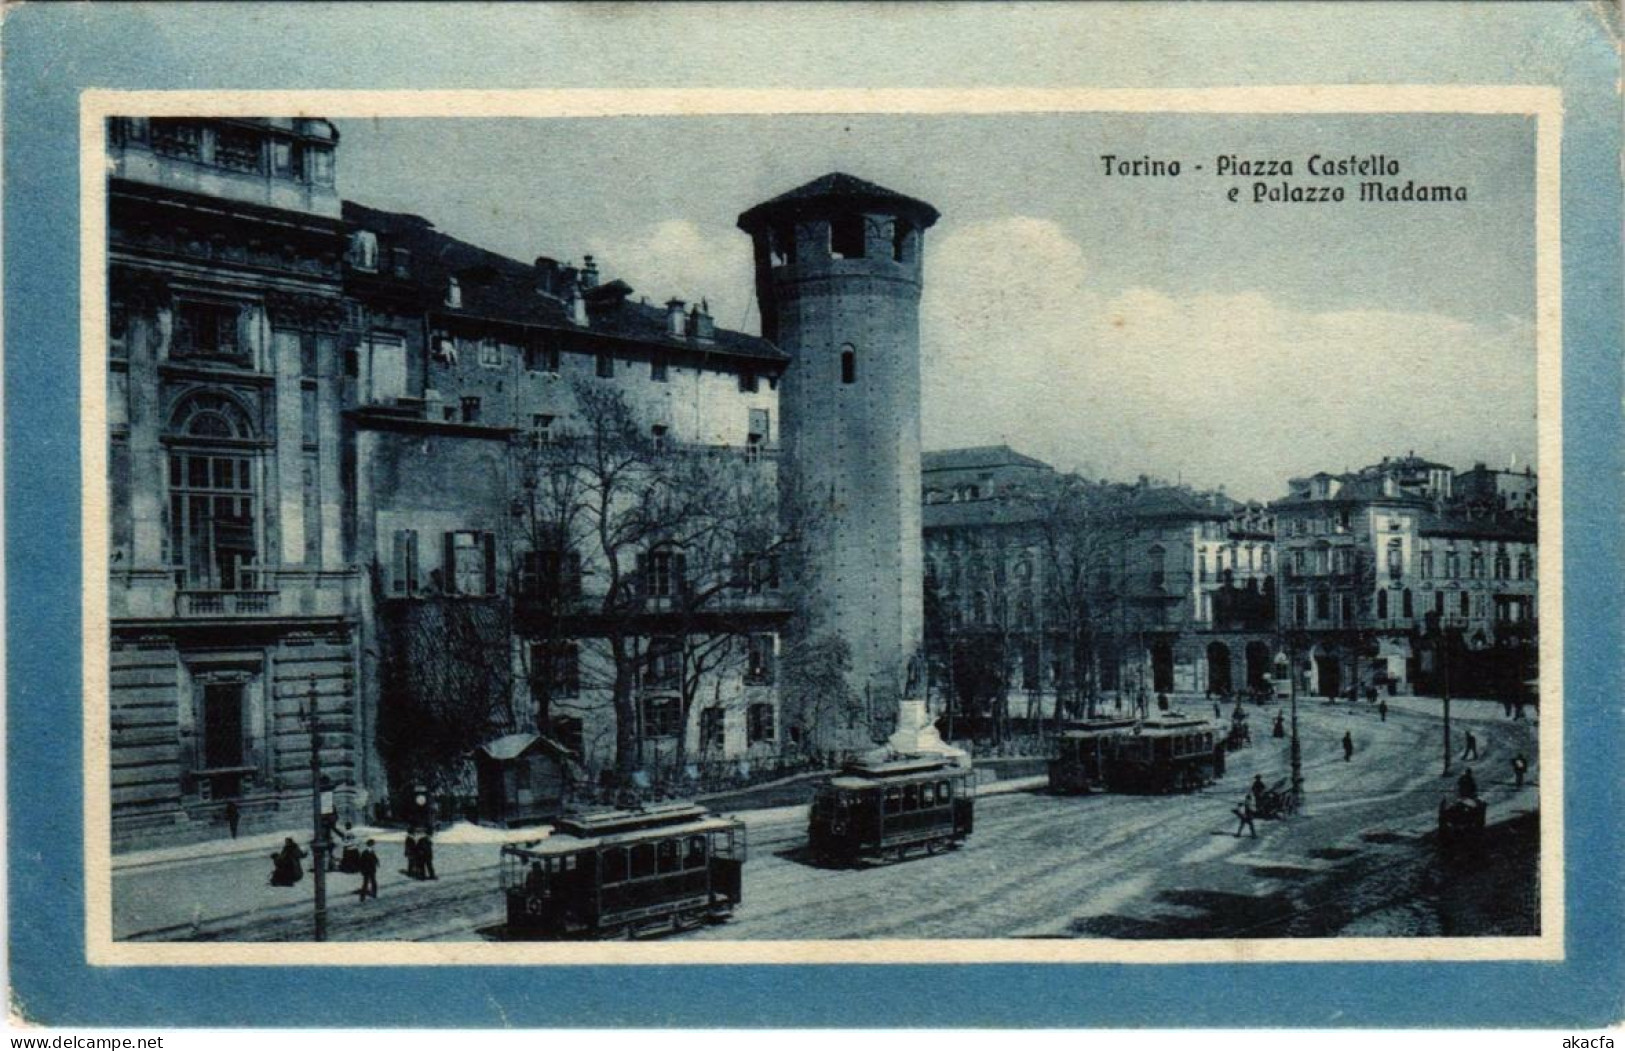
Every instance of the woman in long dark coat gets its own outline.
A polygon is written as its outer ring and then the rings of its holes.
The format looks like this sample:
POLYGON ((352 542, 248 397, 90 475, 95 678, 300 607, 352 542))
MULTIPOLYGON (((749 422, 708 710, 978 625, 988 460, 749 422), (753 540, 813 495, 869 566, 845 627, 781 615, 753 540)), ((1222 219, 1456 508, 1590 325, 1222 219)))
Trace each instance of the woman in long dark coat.
POLYGON ((307 855, 290 836, 278 853, 272 855, 273 869, 269 882, 275 886, 293 886, 302 880, 304 874, 301 860, 307 855))

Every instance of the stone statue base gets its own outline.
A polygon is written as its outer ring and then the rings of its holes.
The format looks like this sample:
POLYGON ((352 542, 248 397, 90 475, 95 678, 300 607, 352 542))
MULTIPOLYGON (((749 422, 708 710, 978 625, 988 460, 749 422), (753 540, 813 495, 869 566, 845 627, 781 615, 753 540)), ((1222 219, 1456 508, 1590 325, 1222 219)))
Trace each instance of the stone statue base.
POLYGON ((902 756, 935 756, 950 760, 957 766, 969 768, 972 760, 967 752, 944 741, 930 716, 923 699, 905 699, 900 701, 897 728, 883 746, 865 756, 866 760, 879 761, 902 756))

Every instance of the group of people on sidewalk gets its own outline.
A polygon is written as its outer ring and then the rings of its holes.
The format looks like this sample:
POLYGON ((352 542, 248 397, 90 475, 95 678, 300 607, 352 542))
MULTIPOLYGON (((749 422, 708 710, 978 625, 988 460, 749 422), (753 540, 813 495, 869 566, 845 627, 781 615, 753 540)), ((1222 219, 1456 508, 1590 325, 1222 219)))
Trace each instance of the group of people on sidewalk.
MULTIPOLYGON (((362 881, 357 893, 362 901, 378 897, 377 875, 380 863, 376 850, 376 840, 369 838, 362 847, 358 847, 352 823, 346 822, 344 829, 338 833, 336 849, 328 851, 327 870, 361 875, 362 881)), ((301 882, 304 876, 303 861, 307 854, 292 837, 287 837, 278 851, 270 856, 273 866, 269 881, 272 886, 293 886, 301 882)), ((410 835, 408 841, 409 862, 414 847, 410 835)))

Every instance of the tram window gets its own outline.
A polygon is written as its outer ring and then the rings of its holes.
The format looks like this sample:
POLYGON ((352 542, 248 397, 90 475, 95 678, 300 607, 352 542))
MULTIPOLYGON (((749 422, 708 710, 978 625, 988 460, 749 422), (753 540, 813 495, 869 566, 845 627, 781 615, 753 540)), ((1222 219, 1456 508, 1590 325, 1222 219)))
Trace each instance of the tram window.
POLYGON ((937 796, 939 804, 946 804, 951 801, 952 797, 951 783, 947 781, 940 781, 937 785, 937 796))
POLYGON ((602 883, 607 884, 622 882, 627 878, 628 868, 627 854, 624 848, 617 847, 605 850, 602 855, 602 883))
POLYGON ((661 841, 657 846, 658 869, 661 875, 678 871, 681 867, 680 842, 674 839, 661 841))
POLYGON ((705 867, 706 859, 705 836, 692 836, 687 839, 684 867, 690 869, 705 867))
POLYGON ((918 786, 914 785, 906 785, 903 790, 903 809, 906 811, 912 811, 918 809, 920 805, 918 786))
POLYGON ((654 875, 656 870, 655 851, 655 845, 651 843, 644 843, 633 846, 630 851, 630 878, 635 879, 642 878, 654 875))
POLYGON ((577 866, 577 856, 573 854, 565 856, 562 860, 562 866, 564 871, 568 872, 575 871, 577 866))
POLYGON ((900 789, 893 787, 885 790, 884 803, 884 812, 888 814, 898 813, 902 808, 902 797, 900 789))

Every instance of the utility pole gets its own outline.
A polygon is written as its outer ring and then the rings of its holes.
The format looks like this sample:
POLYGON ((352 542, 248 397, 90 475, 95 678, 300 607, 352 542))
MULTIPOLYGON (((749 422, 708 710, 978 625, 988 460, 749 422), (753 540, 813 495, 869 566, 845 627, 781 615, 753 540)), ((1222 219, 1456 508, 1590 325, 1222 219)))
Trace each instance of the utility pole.
POLYGON ((1448 630, 1442 628, 1438 640, 1438 647, 1442 685, 1443 723, 1443 776, 1450 776, 1451 770, 1452 740, 1450 726, 1450 699, 1449 654, 1450 642, 1448 630))
POLYGON ((1303 785, 1298 717, 1298 685, 1299 669, 1297 659, 1297 637, 1289 632, 1288 637, 1291 724, 1290 731, 1290 760, 1292 792, 1300 813, 1303 805, 1303 785))
POLYGON ((314 898, 314 939, 319 942, 325 941, 327 936, 326 870, 327 830, 322 811, 322 779, 320 753, 321 739, 319 728, 316 676, 313 672, 309 677, 308 706, 301 710, 301 721, 305 723, 310 732, 310 759, 313 832, 312 846, 314 898))

